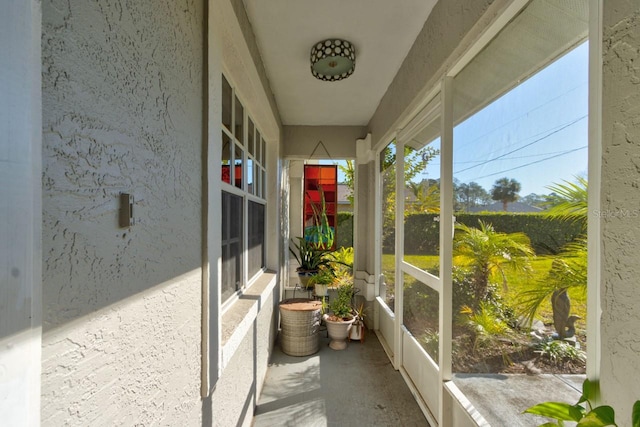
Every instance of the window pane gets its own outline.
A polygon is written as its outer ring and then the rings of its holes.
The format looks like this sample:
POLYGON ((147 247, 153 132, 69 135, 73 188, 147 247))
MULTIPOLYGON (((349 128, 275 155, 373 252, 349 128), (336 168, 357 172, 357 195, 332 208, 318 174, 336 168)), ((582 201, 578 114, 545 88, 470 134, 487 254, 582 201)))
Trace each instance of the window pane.
POLYGON ((232 101, 233 97, 232 93, 232 89, 226 78, 222 75, 222 122, 225 127, 231 132, 233 132, 232 125, 232 101))
POLYGON ((247 160, 247 191, 251 194, 255 194, 254 177, 254 162, 250 156, 247 160))
POLYGON ((512 367, 527 363, 528 369, 543 373, 584 374, 586 299, 586 242, 581 236, 586 217, 587 162, 588 120, 588 45, 580 42, 587 36, 588 9, 586 2, 533 0, 455 77, 453 110, 455 120, 453 153, 454 199, 456 222, 453 259, 453 311, 460 321, 453 328, 453 372, 514 372, 512 367), (584 204, 585 215, 576 222, 553 218, 553 206, 562 206, 569 198, 572 206, 584 204), (526 328, 515 327, 522 315, 533 316, 534 337, 526 328), (553 333, 570 334, 575 346, 551 338, 553 333), (554 290, 567 288, 569 297, 554 295, 554 290), (557 191, 559 185, 569 192, 557 191), (572 356, 563 353, 571 349, 572 356))
POLYGON ((264 205, 259 203, 250 201, 249 204, 248 243, 248 261, 249 277, 251 277, 264 267, 265 263, 264 262, 265 257, 264 248, 265 230, 264 205))
POLYGON ((248 148, 247 146, 248 152, 251 156, 255 157, 255 135, 254 124, 250 117, 249 119, 248 117, 248 136, 247 140, 248 148))
POLYGON ((234 182, 236 187, 242 188, 243 178, 243 150, 236 144, 234 144, 235 148, 234 159, 234 182))
POLYGON ((267 156, 266 149, 266 143, 264 139, 261 139, 261 153, 260 162, 262 165, 266 167, 267 156))
POLYGON ((221 286, 222 300, 224 301, 241 288, 242 280, 242 197, 225 192, 222 192, 222 257, 221 286))
POLYGON ((403 323, 436 364, 439 363, 438 354, 439 338, 439 293, 420 281, 405 273, 403 277, 404 282, 403 287, 403 323))
POLYGON ((440 207, 440 162, 439 158, 440 148, 439 127, 440 121, 438 117, 431 125, 427 127, 405 145, 405 188, 404 207, 405 217, 404 240, 404 261, 413 265, 434 275, 439 277, 439 255, 440 225, 439 221, 440 207))
POLYGON ((262 179, 261 177, 262 185, 262 193, 261 197, 264 199, 266 199, 267 195, 267 188, 266 177, 267 179, 266 171, 264 170, 262 170, 262 179))
POLYGON ((382 175, 382 235, 382 267, 383 283, 380 284, 380 295, 385 301, 391 310, 395 311, 395 205, 396 207, 395 199, 396 191, 395 187, 396 159, 396 144, 394 140, 380 153, 380 164, 382 175))
POLYGON ((231 148, 232 142, 228 135, 222 130, 222 161, 221 159, 222 167, 222 181, 231 184, 231 148))
POLYGON ((236 96, 235 99, 235 127, 234 136, 243 146, 246 142, 244 138, 244 110, 242 105, 236 96))
POLYGON ((260 167, 256 165, 255 170, 255 178, 254 185, 256 189, 256 196, 261 197, 262 197, 262 172, 260 167))

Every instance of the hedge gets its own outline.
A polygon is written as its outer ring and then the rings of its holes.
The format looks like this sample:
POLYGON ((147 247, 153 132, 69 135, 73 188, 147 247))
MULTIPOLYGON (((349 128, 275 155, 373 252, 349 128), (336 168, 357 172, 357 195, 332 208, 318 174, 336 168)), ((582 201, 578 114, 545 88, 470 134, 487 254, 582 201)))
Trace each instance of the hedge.
MULTIPOLYGON (((480 213, 476 214, 464 213, 456 213, 456 222, 472 227, 478 227, 479 220, 492 224, 496 231, 507 233, 523 232, 530 238, 533 249, 539 254, 550 254, 557 253, 563 245, 573 240, 584 231, 583 222, 570 222, 550 217, 537 213, 480 213)), ((439 244, 438 233, 439 229, 438 214, 411 214, 405 218, 405 254, 438 254, 439 244)), ((386 235, 384 241, 384 252, 393 250, 394 237, 392 232, 386 235)))
POLYGON ((336 248, 346 247, 353 247, 353 213, 349 212, 338 212, 337 215, 336 248))

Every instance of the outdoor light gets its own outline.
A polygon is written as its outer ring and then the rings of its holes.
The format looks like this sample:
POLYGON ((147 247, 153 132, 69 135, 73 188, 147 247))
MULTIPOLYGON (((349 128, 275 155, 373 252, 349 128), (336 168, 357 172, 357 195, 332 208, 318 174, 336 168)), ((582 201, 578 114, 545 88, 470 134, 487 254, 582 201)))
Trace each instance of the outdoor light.
POLYGON ((355 68, 355 48, 350 42, 339 39, 329 39, 316 43, 311 49, 311 53, 310 57, 311 63, 311 72, 317 78, 324 81, 336 81, 344 79, 350 76, 353 72, 355 68))

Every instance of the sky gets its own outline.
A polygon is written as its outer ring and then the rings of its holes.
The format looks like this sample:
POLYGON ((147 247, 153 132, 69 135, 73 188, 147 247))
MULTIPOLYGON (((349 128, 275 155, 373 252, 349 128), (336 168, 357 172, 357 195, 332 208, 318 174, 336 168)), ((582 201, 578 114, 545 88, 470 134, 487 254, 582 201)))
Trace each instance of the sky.
MULTIPOLYGON (((551 193, 547 186, 564 181, 575 182, 575 176, 587 176, 588 108, 588 43, 585 42, 463 122, 454 128, 454 177, 462 183, 477 182, 489 192, 496 180, 505 177, 514 179, 521 183, 520 197, 531 193, 546 194, 551 193)), ((440 156, 433 159, 422 174, 416 177, 415 181, 439 178, 440 156)), ((339 182, 344 179, 339 171, 339 182)), ((433 144, 439 146, 439 139, 433 144)))
MULTIPOLYGON (((477 182, 489 191, 497 179, 504 177, 513 178, 522 184, 520 195, 525 196, 531 193, 546 194, 550 192, 545 186, 564 181, 575 182, 575 176, 586 176, 587 171, 588 111, 588 44, 584 43, 454 128, 454 177, 461 182, 477 182)), ((439 167, 439 159, 429 166, 439 167)))

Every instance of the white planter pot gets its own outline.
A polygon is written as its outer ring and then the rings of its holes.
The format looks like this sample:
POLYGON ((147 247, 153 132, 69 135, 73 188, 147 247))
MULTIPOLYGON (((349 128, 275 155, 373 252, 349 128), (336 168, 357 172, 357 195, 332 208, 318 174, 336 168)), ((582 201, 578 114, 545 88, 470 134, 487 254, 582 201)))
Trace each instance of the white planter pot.
POLYGON ((315 295, 318 297, 323 297, 328 295, 328 285, 316 284, 315 285, 315 295))
POLYGON ((356 321, 352 326, 349 333, 349 340, 353 340, 364 341, 364 331, 365 327, 363 322, 361 321, 356 321))
POLYGON ((327 326, 327 330, 329 337, 331 340, 329 345, 331 349, 338 350, 344 350, 347 346, 347 338, 352 325, 355 321, 355 318, 348 321, 336 321, 330 320, 328 315, 324 314, 324 319, 327 326))

